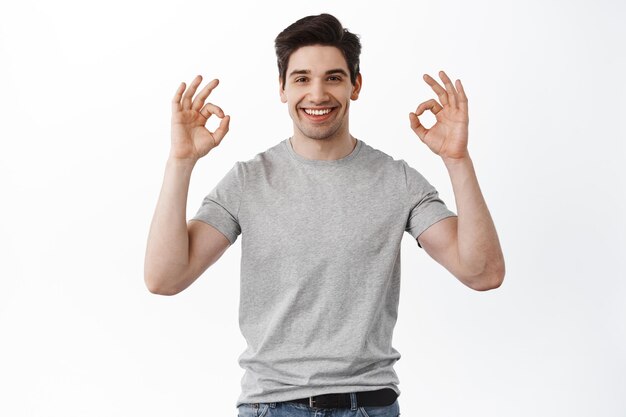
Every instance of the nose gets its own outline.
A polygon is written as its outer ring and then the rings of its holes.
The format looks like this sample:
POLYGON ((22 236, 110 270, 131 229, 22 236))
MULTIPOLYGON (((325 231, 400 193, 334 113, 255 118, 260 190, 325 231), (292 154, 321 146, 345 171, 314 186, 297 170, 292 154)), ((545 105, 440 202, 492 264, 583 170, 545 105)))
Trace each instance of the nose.
POLYGON ((310 86, 309 95, 309 99, 312 103, 317 104, 321 104, 327 102, 329 98, 324 82, 319 80, 311 82, 310 86))

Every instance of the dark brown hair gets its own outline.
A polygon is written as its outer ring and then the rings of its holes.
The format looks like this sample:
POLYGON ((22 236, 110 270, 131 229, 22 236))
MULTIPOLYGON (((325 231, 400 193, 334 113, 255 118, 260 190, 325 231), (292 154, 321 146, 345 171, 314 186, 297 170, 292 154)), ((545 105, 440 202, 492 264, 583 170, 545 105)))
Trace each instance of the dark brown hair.
POLYGON ((275 47, 281 84, 284 89, 287 68, 290 56, 300 47, 314 45, 334 46, 340 50, 346 60, 350 75, 352 85, 355 85, 357 75, 360 71, 359 62, 361 47, 359 36, 350 32, 342 26, 339 20, 332 15, 324 13, 319 15, 307 16, 296 21, 281 32, 275 39, 275 47))

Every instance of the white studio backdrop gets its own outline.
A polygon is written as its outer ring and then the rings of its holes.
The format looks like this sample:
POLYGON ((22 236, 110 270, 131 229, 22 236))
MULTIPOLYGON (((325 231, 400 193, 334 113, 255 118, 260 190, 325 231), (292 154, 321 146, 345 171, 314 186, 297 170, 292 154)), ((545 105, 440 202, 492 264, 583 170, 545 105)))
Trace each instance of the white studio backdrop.
POLYGON ((189 84, 196 74, 222 81, 209 99, 231 115, 231 129, 221 145, 195 165, 186 212, 192 217, 205 195, 237 161, 246 161, 292 134, 291 120, 279 97, 273 39, 282 29, 300 17, 329 11, 362 38, 363 91, 351 109, 351 131, 356 137, 418 169, 438 189, 443 200, 456 211, 450 180, 443 164, 409 129, 408 113, 435 95, 421 77, 442 70, 462 81, 469 98, 470 126, 469 149, 505 254, 507 275, 501 288, 481 293, 467 288, 431 259, 407 233, 402 245, 402 285, 399 316, 392 344, 403 356, 395 366, 400 379, 400 408, 404 416, 604 416, 626 416, 625 167, 625 4, 615 1, 527 1, 309 2, 124 2, 28 1, 0 3, 0 141, 0 416, 235 416, 242 372, 236 360, 246 347, 238 327, 240 238, 192 287, 173 297, 152 295, 143 283, 143 258, 149 226, 159 192, 169 148, 170 101, 181 80, 189 84))

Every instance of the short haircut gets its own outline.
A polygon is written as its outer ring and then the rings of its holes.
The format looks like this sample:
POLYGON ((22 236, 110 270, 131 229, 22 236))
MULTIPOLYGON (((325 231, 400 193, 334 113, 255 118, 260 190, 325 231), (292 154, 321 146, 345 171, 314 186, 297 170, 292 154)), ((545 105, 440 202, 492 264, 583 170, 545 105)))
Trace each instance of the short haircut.
POLYGON ((275 48, 281 85, 284 90, 287 67, 291 54, 301 47, 313 45, 333 46, 339 49, 346 60, 352 85, 355 85, 357 76, 360 71, 359 58, 361 51, 359 36, 345 29, 337 18, 329 14, 324 14, 308 16, 298 20, 282 31, 275 39, 275 48))

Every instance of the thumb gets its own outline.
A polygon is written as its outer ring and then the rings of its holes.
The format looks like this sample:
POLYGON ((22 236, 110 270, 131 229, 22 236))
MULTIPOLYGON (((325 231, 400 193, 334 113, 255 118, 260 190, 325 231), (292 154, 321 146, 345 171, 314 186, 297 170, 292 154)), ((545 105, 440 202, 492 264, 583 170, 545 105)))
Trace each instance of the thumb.
POLYGON ((230 116, 226 115, 221 119, 219 127, 217 128, 213 134, 216 144, 216 146, 220 144, 221 141, 228 131, 229 129, 230 116))
POLYGON ((427 130, 421 123, 416 113, 412 112, 409 113, 410 125, 412 129, 423 142, 425 136, 427 132, 427 130))

